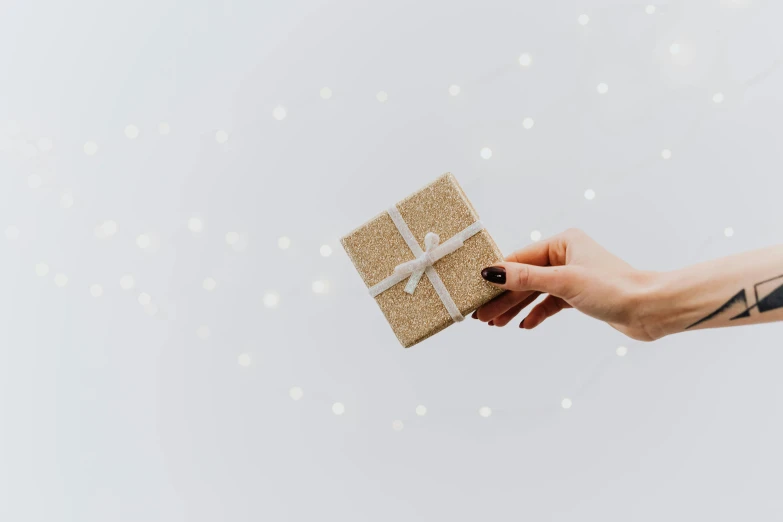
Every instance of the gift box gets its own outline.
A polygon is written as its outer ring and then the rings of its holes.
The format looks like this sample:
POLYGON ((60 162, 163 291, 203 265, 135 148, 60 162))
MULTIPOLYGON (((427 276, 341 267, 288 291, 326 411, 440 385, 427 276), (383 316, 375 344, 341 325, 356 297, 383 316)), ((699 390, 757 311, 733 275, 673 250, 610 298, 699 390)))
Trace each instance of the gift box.
POLYGON ((453 175, 445 174, 422 189, 399 202, 341 239, 341 243, 402 345, 408 348, 460 320, 499 294, 503 291, 487 283, 480 275, 481 270, 502 260, 503 256, 491 236, 484 228, 477 213, 453 175))

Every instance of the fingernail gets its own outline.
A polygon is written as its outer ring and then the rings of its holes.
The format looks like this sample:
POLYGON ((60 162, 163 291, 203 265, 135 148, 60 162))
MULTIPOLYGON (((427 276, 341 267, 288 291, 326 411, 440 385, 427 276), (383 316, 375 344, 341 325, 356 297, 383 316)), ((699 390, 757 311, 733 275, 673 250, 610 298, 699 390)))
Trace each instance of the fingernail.
POLYGON ((524 329, 524 325, 525 319, 524 319, 520 322, 519 327, 519 328, 524 329))
POLYGON ((474 311, 471 316, 474 319, 478 319, 478 316, 477 311, 474 311))
POLYGON ((484 279, 492 283, 499 284, 505 284, 506 280, 506 272, 504 267, 500 267, 492 266, 482 270, 481 275, 484 279))
POLYGON ((488 325, 493 326, 494 326, 494 321, 492 320, 491 319, 488 323, 488 325))

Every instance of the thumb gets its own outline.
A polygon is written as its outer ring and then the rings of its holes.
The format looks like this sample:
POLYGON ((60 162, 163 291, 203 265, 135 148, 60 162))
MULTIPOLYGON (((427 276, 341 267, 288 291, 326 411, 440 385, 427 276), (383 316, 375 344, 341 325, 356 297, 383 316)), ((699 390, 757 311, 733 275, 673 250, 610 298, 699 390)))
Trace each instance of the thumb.
POLYGON ((506 290, 519 291, 536 291, 549 294, 566 299, 579 291, 576 287, 578 282, 574 269, 568 266, 550 266, 546 267, 510 262, 503 262, 484 269, 481 274, 484 279, 493 284, 506 290))

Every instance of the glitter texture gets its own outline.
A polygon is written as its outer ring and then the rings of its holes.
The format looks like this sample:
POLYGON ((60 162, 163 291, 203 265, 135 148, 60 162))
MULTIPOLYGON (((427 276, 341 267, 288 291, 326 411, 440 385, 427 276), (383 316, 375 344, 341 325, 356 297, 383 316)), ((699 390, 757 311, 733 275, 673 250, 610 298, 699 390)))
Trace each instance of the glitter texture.
MULTIPOLYGON (((426 187, 399 202, 396 206, 423 250, 424 238, 428 232, 436 232, 444 242, 480 218, 453 175, 445 174, 426 187)), ((467 316, 474 310, 503 292, 483 280, 479 274, 482 269, 504 259, 502 254, 487 231, 483 230, 465 242, 463 247, 438 261, 433 265, 463 316, 467 316)), ((412 346, 451 325, 453 321, 426 275, 420 281, 413 296, 404 291, 407 279, 380 294, 375 298, 401 344, 406 348, 412 346)), ((396 265, 412 260, 414 256, 388 214, 384 212, 341 239, 342 244, 368 288, 392 274, 396 265)))

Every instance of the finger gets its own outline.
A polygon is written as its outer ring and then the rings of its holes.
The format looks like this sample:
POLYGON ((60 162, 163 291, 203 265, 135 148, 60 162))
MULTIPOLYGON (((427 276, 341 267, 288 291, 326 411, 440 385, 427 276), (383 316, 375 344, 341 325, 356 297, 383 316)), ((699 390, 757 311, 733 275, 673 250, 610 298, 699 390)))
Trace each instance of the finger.
POLYGON ((491 301, 480 307, 477 311, 476 318, 484 322, 486 322, 502 314, 528 297, 532 292, 504 292, 491 301))
POLYGON ((538 242, 534 243, 514 252, 505 258, 506 261, 541 266, 554 266, 566 264, 566 252, 568 244, 583 233, 576 230, 569 230, 562 233, 538 242))
POLYGON ((533 308, 520 324, 520 328, 527 329, 533 329, 549 317, 554 315, 563 309, 570 307, 563 299, 549 295, 540 303, 533 308))
POLYGON ((580 290, 580 279, 578 268, 573 266, 560 266, 546 267, 510 262, 503 262, 484 269, 481 274, 484 279, 498 287, 513 291, 537 291, 550 294, 567 299, 577 294, 580 290))
POLYGON ((493 318, 494 326, 498 326, 501 327, 506 325, 524 309, 536 300, 541 295, 539 292, 535 292, 519 303, 497 317, 493 318))

